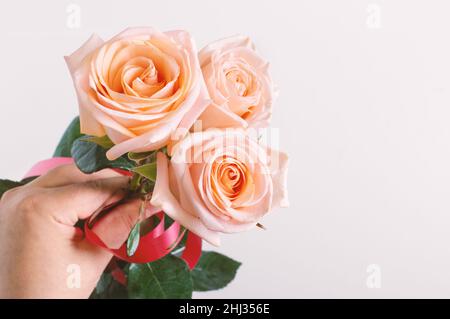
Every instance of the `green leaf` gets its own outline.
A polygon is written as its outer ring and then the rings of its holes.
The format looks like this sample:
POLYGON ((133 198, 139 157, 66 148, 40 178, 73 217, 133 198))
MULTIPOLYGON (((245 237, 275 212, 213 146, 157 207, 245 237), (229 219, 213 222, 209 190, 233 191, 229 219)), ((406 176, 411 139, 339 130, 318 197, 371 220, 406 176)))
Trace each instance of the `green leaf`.
POLYGON ((103 273, 98 283, 96 289, 91 293, 90 299, 128 299, 128 293, 126 287, 119 283, 113 279, 111 274, 107 273, 103 273))
POLYGON ((31 177, 27 177, 21 180, 20 183, 25 184, 27 184, 31 182, 35 179, 39 177, 40 176, 29 176, 31 177))
POLYGON ((144 179, 144 181, 142 183, 141 189, 143 194, 148 194, 154 191, 155 182, 148 179, 144 179))
POLYGON ((107 135, 101 137, 93 136, 87 136, 82 139, 83 140, 89 142, 94 143, 100 146, 105 149, 109 149, 114 146, 114 144, 107 135))
POLYGON ((130 189, 132 192, 136 192, 138 189, 141 183, 142 176, 138 174, 133 174, 133 175, 130 182, 130 189))
POLYGON ((13 188, 18 187, 24 185, 24 183, 13 181, 12 180, 0 179, 0 198, 2 197, 3 193, 13 188))
POLYGON ((132 257, 135 253, 139 245, 140 237, 140 222, 139 223, 138 221, 132 229, 127 240, 127 255, 132 257))
POLYGON ((152 298, 157 299, 182 298, 186 299, 192 297, 192 281, 190 272, 186 263, 182 260, 172 255, 168 255, 163 258, 151 263, 143 264, 131 264, 128 276, 128 291, 130 298, 152 298))
POLYGON ((151 163, 136 167, 132 169, 135 172, 150 180, 155 182, 156 180, 156 176, 157 172, 156 167, 156 162, 152 162, 154 163, 151 163))
POLYGON ((150 157, 155 155, 155 152, 153 151, 149 151, 151 152, 143 152, 139 153, 131 152, 128 153, 128 157, 129 159, 134 161, 137 162, 144 160, 150 157))
POLYGON ((79 137, 73 144, 71 153, 74 160, 79 169, 83 172, 89 174, 101 170, 105 168, 117 168, 127 170, 131 170, 133 167, 133 163, 123 156, 113 161, 109 161, 106 156, 106 150, 98 144, 88 142, 84 140, 84 137, 79 137))
POLYGON ((196 291, 206 291, 220 289, 228 285, 234 278, 239 267, 240 267, 241 263, 216 252, 203 252, 201 257, 196 267, 191 272, 193 283, 193 289, 196 291))
POLYGON ((109 273, 103 273, 101 276, 99 281, 98 282, 95 290, 97 294, 101 294, 105 293, 111 284, 113 280, 113 278, 111 274, 109 273))
POLYGON ((80 137, 84 135, 80 131, 80 124, 79 117, 76 117, 69 125, 59 142, 55 151, 52 157, 71 157, 71 150, 73 142, 80 137))

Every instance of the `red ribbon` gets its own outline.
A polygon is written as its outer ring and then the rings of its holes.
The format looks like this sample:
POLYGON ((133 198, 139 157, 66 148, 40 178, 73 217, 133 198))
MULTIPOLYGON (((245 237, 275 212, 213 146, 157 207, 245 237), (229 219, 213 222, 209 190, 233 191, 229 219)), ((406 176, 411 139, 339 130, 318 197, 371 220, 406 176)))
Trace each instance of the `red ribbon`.
MULTIPOLYGON (((201 238, 189 231, 183 229, 179 223, 175 221, 166 229, 164 225, 165 215, 163 212, 159 212, 155 215, 160 219, 154 229, 140 238, 139 245, 133 256, 127 256, 126 242, 118 249, 109 249, 106 245, 88 225, 89 223, 85 221, 84 231, 86 238, 93 244, 108 250, 118 258, 131 263, 145 263, 157 260, 167 255, 176 247, 183 237, 186 231, 188 232, 185 248, 181 257, 187 264, 191 270, 195 267, 201 255, 202 242, 201 238)), ((50 170, 59 166, 73 163, 73 159, 65 157, 57 157, 38 162, 33 166, 24 178, 39 176, 44 174, 50 170)), ((129 172, 117 170, 125 176, 129 172)))

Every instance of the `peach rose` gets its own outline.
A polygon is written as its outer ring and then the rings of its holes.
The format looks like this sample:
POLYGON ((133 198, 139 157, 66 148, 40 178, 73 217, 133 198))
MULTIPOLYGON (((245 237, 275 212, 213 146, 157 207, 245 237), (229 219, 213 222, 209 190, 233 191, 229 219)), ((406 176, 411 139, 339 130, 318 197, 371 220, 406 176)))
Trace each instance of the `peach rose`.
POLYGON ((206 129, 212 127, 222 128, 231 127, 245 127, 249 126, 260 128, 267 127, 271 118, 272 102, 274 94, 274 87, 268 71, 268 63, 257 54, 253 45, 249 38, 241 36, 237 36, 217 41, 208 45, 199 52, 199 59, 203 74, 212 102, 201 116, 202 126, 206 129))
POLYGON ((108 158, 112 160, 130 151, 137 152, 154 150, 166 145, 177 128, 189 129, 208 104, 208 96, 199 65, 195 45, 189 34, 185 31, 160 32, 151 28, 130 28, 106 42, 94 35, 79 49, 70 56, 65 58, 73 79, 78 98, 82 133, 98 136, 108 135, 115 145, 107 153, 108 158))
POLYGON ((261 218, 275 207, 288 206, 286 181, 287 173, 287 155, 263 146, 252 140, 240 129, 222 130, 215 129, 190 134, 173 147, 171 160, 160 151, 157 156, 157 179, 150 203, 160 209, 188 229, 214 245, 220 245, 219 233, 231 233, 243 231, 254 227, 261 218))

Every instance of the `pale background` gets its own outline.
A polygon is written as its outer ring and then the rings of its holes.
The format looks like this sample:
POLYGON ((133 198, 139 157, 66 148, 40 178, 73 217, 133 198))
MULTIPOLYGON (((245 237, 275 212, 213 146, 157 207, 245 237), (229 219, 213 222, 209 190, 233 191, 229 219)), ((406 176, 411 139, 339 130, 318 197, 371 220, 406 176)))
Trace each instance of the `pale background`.
POLYGON ((129 26, 152 25, 162 30, 185 28, 195 36, 199 47, 214 39, 238 33, 251 36, 262 54, 271 61, 273 76, 282 92, 275 105, 273 126, 280 128, 283 149, 291 156, 289 182, 291 208, 273 212, 264 222, 269 229, 224 237, 220 251, 244 263, 236 280, 224 290, 199 294, 195 297, 266 297, 273 298, 326 297, 450 297, 450 18, 449 1, 378 0, 243 1, 239 0, 205 1, 80 1, 15 1, 0 3, 0 176, 17 180, 35 161, 50 157, 62 132, 78 111, 74 91, 62 57, 76 49, 95 31, 106 39, 129 26), (71 2, 80 8, 80 25, 67 24, 71 2), (374 288, 366 282, 370 273, 374 276, 381 274, 381 287, 374 288))

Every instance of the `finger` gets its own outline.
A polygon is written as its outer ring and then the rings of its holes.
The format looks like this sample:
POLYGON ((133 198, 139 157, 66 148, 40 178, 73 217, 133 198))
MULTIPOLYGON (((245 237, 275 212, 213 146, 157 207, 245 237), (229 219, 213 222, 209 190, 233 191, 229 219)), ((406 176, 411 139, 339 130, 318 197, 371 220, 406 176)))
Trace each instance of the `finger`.
POLYGON ((56 188, 46 189, 41 196, 50 197, 52 198, 49 200, 45 198, 39 201, 42 206, 40 210, 50 214, 57 221, 66 225, 74 225, 78 220, 87 218, 97 210, 110 202, 120 200, 127 192, 129 182, 129 178, 124 176, 109 178, 92 180, 82 183, 72 184, 56 188))
POLYGON ((78 256, 77 263, 83 265, 84 269, 81 269, 85 275, 81 277, 81 283, 80 287, 88 292, 87 295, 94 290, 97 283, 101 275, 107 266, 113 256, 109 251, 100 247, 96 246, 91 243, 86 239, 76 242, 72 243, 76 246, 78 252, 81 252, 76 256, 78 256))
MULTIPOLYGON (((92 229, 100 239, 104 242, 106 246, 112 249, 118 249, 127 239, 131 230, 138 221, 140 216, 140 206, 142 202, 140 199, 134 199, 113 209, 110 213, 94 224, 92 229)), ((154 209, 147 208, 144 212, 144 215, 142 219, 148 218, 156 212, 154 209)))
POLYGON ((121 174, 111 169, 106 169, 90 174, 85 174, 79 170, 75 164, 68 164, 66 165, 62 165, 53 169, 29 183, 29 187, 47 187, 45 188, 58 187, 63 186, 75 183, 81 183, 93 180, 113 177, 122 176, 121 174))
POLYGON ((117 207, 96 223, 94 225, 92 229, 108 247, 114 249, 119 248, 126 240, 133 226, 135 225, 139 218, 139 212, 141 200, 136 199, 117 207))

